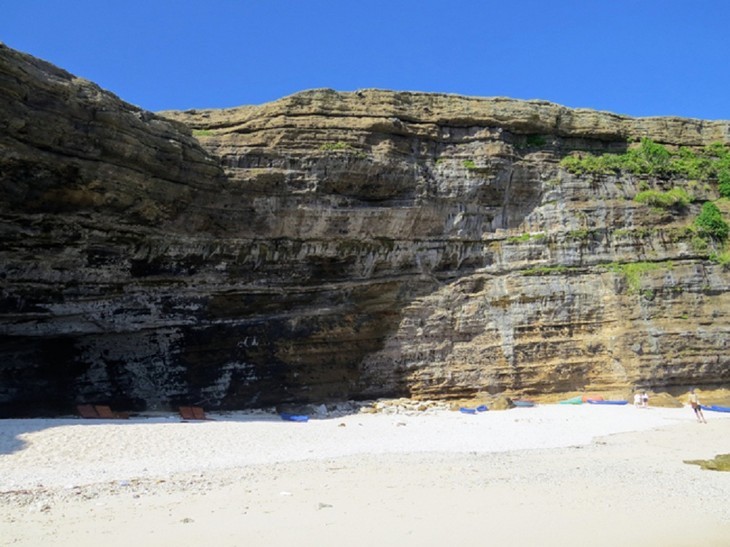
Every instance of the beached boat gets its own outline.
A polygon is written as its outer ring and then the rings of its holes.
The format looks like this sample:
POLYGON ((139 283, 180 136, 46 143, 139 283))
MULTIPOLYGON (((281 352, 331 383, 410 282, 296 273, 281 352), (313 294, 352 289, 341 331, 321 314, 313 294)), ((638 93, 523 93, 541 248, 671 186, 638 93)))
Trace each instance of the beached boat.
POLYGON ((559 402, 559 404, 572 404, 576 405, 584 403, 583 402, 583 397, 581 396, 577 396, 572 398, 564 400, 559 402))
POLYGON ((534 407, 535 403, 533 401, 527 400, 514 400, 512 401, 515 407, 534 407))
POLYGON ((586 401, 590 404, 611 405, 625 405, 629 402, 626 400, 603 400, 589 399, 586 401))
POLYGON ((459 411, 466 414, 475 414, 479 412, 483 412, 488 410, 488 407, 485 405, 480 405, 475 408, 461 407, 459 411))
POLYGON ((280 413, 281 419, 286 421, 301 422, 306 422, 309 420, 309 416, 305 415, 301 415, 286 413, 280 413))
POLYGON ((730 414, 730 407, 726 406, 714 405, 704 406, 706 405, 700 405, 702 410, 712 411, 719 412, 729 412, 730 414))

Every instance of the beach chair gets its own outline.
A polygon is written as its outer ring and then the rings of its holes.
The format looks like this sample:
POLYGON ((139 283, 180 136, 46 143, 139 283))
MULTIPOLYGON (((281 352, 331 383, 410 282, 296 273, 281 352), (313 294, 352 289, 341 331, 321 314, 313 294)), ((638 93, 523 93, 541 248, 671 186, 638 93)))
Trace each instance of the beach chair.
POLYGON ((80 405, 77 405, 77 411, 82 418, 89 419, 129 419, 129 414, 125 412, 115 412, 107 405, 99 405, 84 404, 80 405))
POLYGON ((103 405, 95 405, 94 407, 97 413, 99 418, 104 419, 112 419, 116 418, 115 414, 109 406, 103 405))
POLYGON ((94 406, 89 404, 83 404, 81 405, 77 405, 77 411, 82 418, 87 419, 91 419, 100 418, 94 406))
POLYGON ((202 407, 196 406, 180 406, 179 409, 179 413, 183 421, 198 421, 209 420, 206 415, 202 407))
POLYGON ((95 408, 100 418, 105 419, 128 419, 130 415, 126 412, 112 411, 110 407, 106 405, 95 405, 95 408))

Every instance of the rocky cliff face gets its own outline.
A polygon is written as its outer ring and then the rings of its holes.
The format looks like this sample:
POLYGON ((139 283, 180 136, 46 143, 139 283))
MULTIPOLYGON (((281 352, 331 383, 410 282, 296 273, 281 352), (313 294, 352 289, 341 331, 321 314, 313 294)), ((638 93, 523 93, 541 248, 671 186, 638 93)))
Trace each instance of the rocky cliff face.
POLYGON ((704 201, 718 199, 717 181, 612 173, 572 174, 560 162, 567 154, 623 153, 634 138, 647 137, 671 147, 699 148, 714 142, 730 143, 730 123, 668 118, 634 119, 605 113, 572 110, 549 103, 368 90, 352 93, 316 89, 258 107, 152 114, 133 107, 93 85, 34 58, 0 46, 0 289, 0 413, 64 412, 80 401, 99 401, 129 409, 164 408, 187 402, 222 408, 383 396, 466 397, 478 391, 532 394, 575 390, 729 384, 730 273, 693 242, 690 227, 704 201), (693 202, 685 208, 657 210, 632 199, 643 189, 666 190, 675 186, 691 187, 693 202))

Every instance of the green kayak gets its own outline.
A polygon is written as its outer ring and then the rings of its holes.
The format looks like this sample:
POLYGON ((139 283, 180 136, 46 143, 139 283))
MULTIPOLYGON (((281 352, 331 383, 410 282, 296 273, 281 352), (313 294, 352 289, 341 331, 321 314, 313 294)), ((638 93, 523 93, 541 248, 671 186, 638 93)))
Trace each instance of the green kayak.
POLYGON ((583 397, 581 396, 577 396, 566 400, 560 401, 559 404, 575 404, 575 405, 584 403, 583 402, 583 397))

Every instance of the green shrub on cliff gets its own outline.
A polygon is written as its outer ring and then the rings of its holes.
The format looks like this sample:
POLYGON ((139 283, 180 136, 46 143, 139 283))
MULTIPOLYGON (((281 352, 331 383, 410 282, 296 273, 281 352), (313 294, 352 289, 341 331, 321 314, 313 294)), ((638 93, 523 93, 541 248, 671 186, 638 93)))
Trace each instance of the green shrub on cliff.
POLYGON ((704 180, 712 177, 714 173, 714 160, 706 153, 696 153, 687 147, 682 147, 672 156, 669 168, 669 174, 677 174, 686 178, 696 180, 704 180))
POLYGON ((620 170, 616 160, 617 155, 605 154, 600 156, 589 155, 583 156, 567 156, 561 161, 560 165, 571 173, 579 175, 586 174, 610 174, 615 173, 620 170))
POLYGON ((721 143, 714 143, 705 148, 706 154, 714 160, 713 166, 716 173, 719 189, 720 196, 730 198, 730 149, 721 143))
POLYGON ((626 279, 629 293, 634 294, 638 294, 641 284, 641 280, 645 273, 662 269, 673 269, 673 262, 634 262, 632 263, 613 263, 608 265, 608 268, 615 273, 622 275, 626 279))
POLYGON ((638 148, 629 149, 622 157, 623 168, 635 174, 664 174, 670 171, 671 154, 663 145, 656 143, 650 139, 644 138, 638 148))
POLYGON ((575 174, 609 174, 623 171, 638 175, 673 176, 699 180, 716 179, 724 188, 730 198, 730 151, 724 143, 713 143, 699 152, 683 147, 674 152, 648 138, 643 138, 638 147, 634 147, 622 154, 614 154, 567 156, 561 162, 562 167, 575 174))
POLYGON ((709 259, 713 262, 722 266, 727 269, 730 265, 730 251, 726 250, 720 252, 710 253, 709 259))
POLYGON ((565 275, 572 271, 576 270, 576 268, 567 266, 558 265, 554 266, 536 266, 522 270, 521 274, 525 276, 537 276, 560 275, 565 275))
POLYGON ((603 174, 616 173, 624 171, 639 175, 664 174, 668 173, 672 157, 671 153, 664 146, 644 137, 638 147, 630 149, 623 154, 603 154, 599 156, 589 154, 584 156, 568 156, 561 161, 561 165, 567 170, 576 174, 589 173, 603 174))
POLYGON ((730 166, 726 169, 718 174, 719 192, 722 197, 730 198, 730 166))
POLYGON ((699 215, 694 221, 700 235, 722 242, 726 240, 730 231, 730 227, 727 222, 723 219, 722 214, 720 210, 715 203, 709 202, 705 202, 699 215))
POLYGON ((654 190, 648 190, 641 192, 634 198, 637 202, 647 204, 651 206, 666 209, 672 208, 679 209, 686 208, 692 200, 691 196, 682 188, 676 187, 666 192, 654 190))

